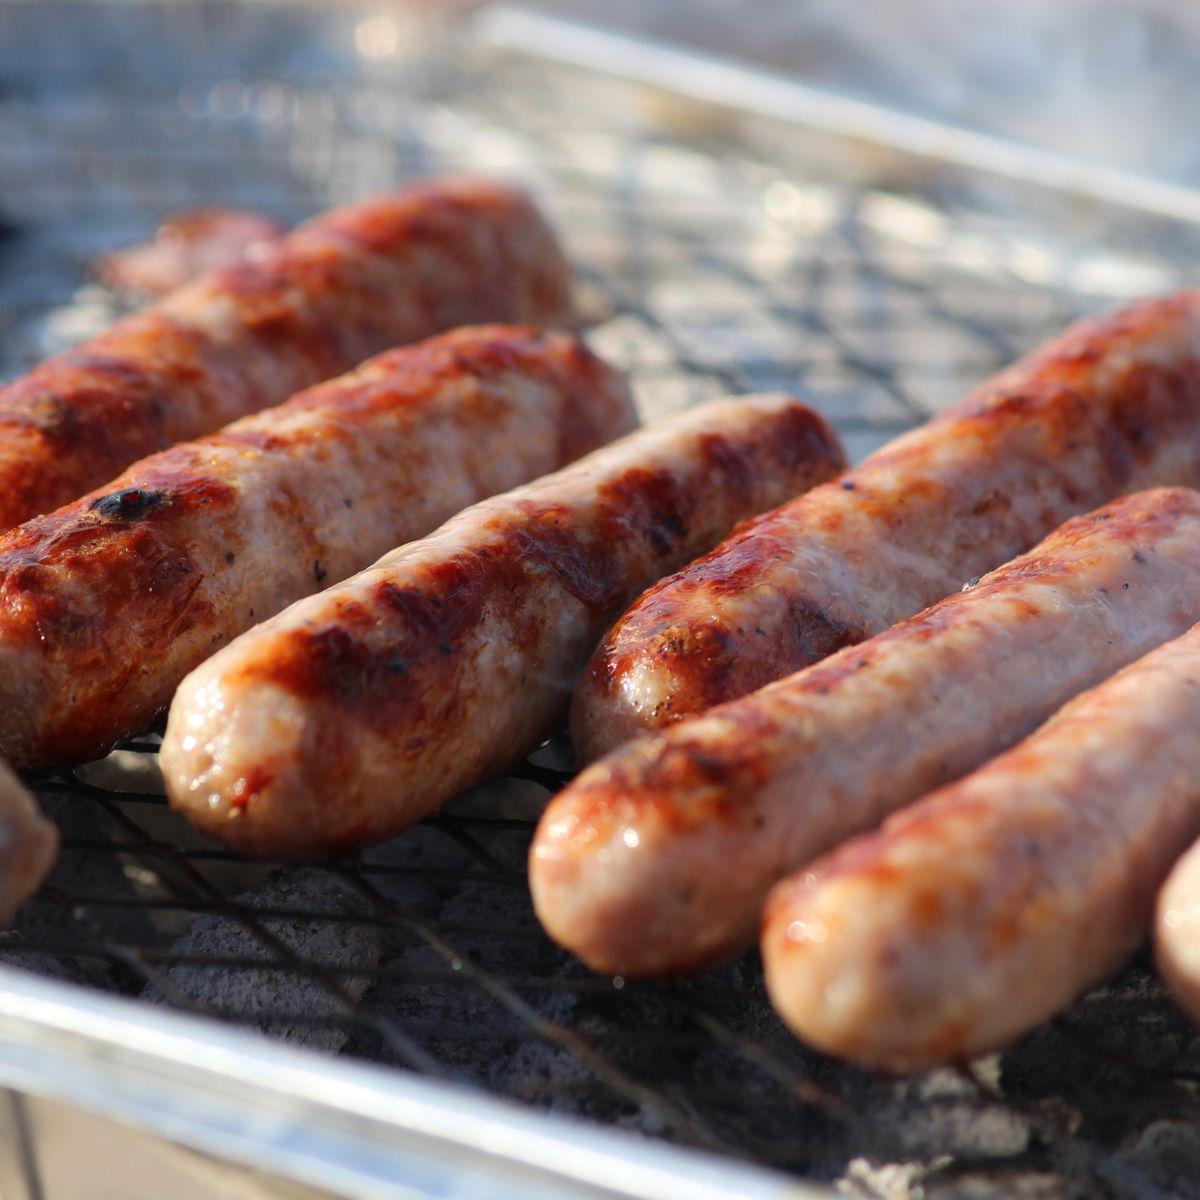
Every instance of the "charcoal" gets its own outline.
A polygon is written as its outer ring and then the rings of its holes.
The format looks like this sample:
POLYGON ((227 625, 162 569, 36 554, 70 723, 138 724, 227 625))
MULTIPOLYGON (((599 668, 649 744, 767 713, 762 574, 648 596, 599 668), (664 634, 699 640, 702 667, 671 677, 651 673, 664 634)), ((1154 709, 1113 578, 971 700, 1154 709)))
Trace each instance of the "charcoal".
POLYGON ((57 826, 62 840, 59 856, 40 894, 17 911, 8 929, 0 933, 0 962, 20 966, 46 976, 123 991, 132 987, 129 970, 111 956, 89 952, 30 953, 31 948, 48 946, 76 947, 85 952, 90 945, 142 945, 151 938, 149 917, 133 902, 139 895, 126 863, 113 844, 113 822, 110 815, 86 795, 44 791, 38 798, 43 811, 57 826), (56 903, 54 896, 82 897, 111 903, 56 903))
POLYGON ((171 956, 218 960, 219 965, 181 963, 165 969, 166 986, 150 984, 143 995, 146 1000, 194 1006, 290 1042, 328 1051, 340 1050, 348 1039, 352 1009, 366 992, 382 955, 383 939, 376 926, 338 919, 369 916, 366 904, 326 870, 273 871, 263 886, 236 898, 235 905, 245 916, 217 914, 204 916, 171 947, 171 956), (266 915, 271 909, 298 910, 311 915, 298 918, 266 915), (238 965, 238 960, 261 960, 274 960, 269 966, 238 965), (347 976, 338 973, 349 967, 357 973, 347 976))

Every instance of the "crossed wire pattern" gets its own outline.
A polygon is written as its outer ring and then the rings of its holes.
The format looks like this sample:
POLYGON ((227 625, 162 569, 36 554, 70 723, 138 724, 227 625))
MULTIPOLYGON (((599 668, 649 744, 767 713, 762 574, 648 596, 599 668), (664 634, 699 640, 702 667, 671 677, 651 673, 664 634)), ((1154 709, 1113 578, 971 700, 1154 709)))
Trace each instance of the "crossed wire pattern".
MULTIPOLYGON (((534 188, 562 231, 576 264, 593 344, 628 370, 648 418, 731 390, 798 389, 835 422, 855 458, 922 420, 1078 314, 1177 281, 1194 236, 1090 212, 1016 213, 970 181, 925 178, 864 182, 795 156, 781 135, 770 159, 722 126, 649 131, 637 102, 590 105, 586 87, 461 39, 399 57, 387 75, 334 53, 349 17, 254 6, 276 35, 247 39, 241 6, 227 3, 191 50, 154 6, 168 63, 145 67, 122 92, 98 91, 96 63, 59 62, 53 79, 21 73, 63 19, 88 20, 91 7, 54 2, 19 7, 0 49, 0 218, 0 349, 7 374, 112 319, 115 302, 87 281, 87 265, 105 250, 137 239, 172 209, 209 203, 250 205, 289 219, 413 175, 467 167, 515 176, 534 188)), ((0 938, 0 961, 256 1029, 321 1052, 371 1059, 638 1132, 765 1163, 866 1196, 1170 1195, 1200 1160, 1200 1044, 1140 961, 1004 1055, 899 1082, 832 1063, 795 1042, 770 1012, 755 954, 695 979, 642 984, 590 974, 543 937, 532 912, 523 870, 529 839, 545 799, 569 778, 567 747, 551 742, 514 775, 479 787, 393 842, 332 863, 247 863, 198 835, 165 807, 151 732, 101 762, 33 781, 63 835, 63 856, 49 883, 0 938)), ((99 31, 92 59, 112 51, 99 31)))

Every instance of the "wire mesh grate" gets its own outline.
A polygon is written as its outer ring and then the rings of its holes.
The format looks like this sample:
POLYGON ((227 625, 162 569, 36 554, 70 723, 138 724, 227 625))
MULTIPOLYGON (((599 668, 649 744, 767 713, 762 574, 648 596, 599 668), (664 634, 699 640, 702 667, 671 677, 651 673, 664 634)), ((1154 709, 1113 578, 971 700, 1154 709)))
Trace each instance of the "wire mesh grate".
MULTIPOLYGON (((968 181, 895 180, 873 188, 779 149, 774 161, 709 128, 646 134, 636 102, 593 105, 580 83, 441 33, 406 52, 404 25, 388 74, 349 52, 355 18, 254 6, 278 36, 239 44, 243 7, 217 3, 195 38, 165 37, 176 74, 145 66, 124 89, 97 91, 106 38, 87 65, 57 55, 51 76, 31 80, 21 66, 47 47, 62 20, 88 22, 99 7, 52 2, 0 8, 9 27, 0 43, 0 214, 0 344, 7 373, 112 319, 112 301, 86 281, 87 263, 181 205, 244 203, 289 219, 414 174, 468 167, 522 178, 549 207, 576 260, 595 347, 629 370, 648 417, 730 390, 798 388, 835 422, 856 457, 917 422, 1082 311, 1173 282, 1194 246, 1190 230, 1141 228, 1094 211, 1056 220, 998 208, 968 181)), ((165 807, 154 768, 155 738, 146 736, 101 763, 37 781, 38 795, 63 832, 63 856, 49 884, 0 938, 0 961, 260 1030, 308 1047, 461 1081, 535 1105, 836 1182, 850 1195, 1165 1195, 1200 1162, 1200 1043, 1139 962, 1004 1056, 899 1082, 834 1064, 792 1041, 769 1011, 755 955, 696 979, 638 984, 591 975, 540 934, 524 882, 524 857, 538 811, 567 777, 563 745, 545 746, 520 773, 475 790, 394 842, 335 863, 246 863, 195 834, 165 807)), ((128 23, 146 6, 118 5, 128 23)))

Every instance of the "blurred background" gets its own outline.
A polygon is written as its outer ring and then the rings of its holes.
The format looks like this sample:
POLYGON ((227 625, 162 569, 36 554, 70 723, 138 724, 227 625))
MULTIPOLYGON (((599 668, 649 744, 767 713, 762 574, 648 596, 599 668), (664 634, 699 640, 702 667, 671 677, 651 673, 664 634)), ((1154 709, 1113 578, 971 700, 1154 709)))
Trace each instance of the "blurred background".
POLYGON ((1200 49, 1200 11, 1180 0, 1017 0, 1004 4, 965 0, 950 5, 933 0, 747 0, 735 5, 716 0, 616 0, 600 5, 584 0, 537 0, 532 7, 756 63, 821 89, 955 127, 1003 137, 1087 163, 1194 185, 1200 168, 1200 141, 1192 124, 1192 99, 1200 49))

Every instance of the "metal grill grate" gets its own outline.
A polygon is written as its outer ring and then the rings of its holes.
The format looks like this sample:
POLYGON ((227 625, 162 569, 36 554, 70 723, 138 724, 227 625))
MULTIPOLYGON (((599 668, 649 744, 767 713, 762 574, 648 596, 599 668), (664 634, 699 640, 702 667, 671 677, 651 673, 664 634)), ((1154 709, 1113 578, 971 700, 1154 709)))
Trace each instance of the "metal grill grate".
MULTIPOLYGON (((8 373, 111 318, 110 301, 80 279, 96 253, 142 236, 155 217, 195 203, 245 203, 290 218, 415 174, 467 166, 522 178, 545 200, 578 263, 596 347, 630 370, 647 416, 726 391, 798 387, 835 421, 856 457, 924 417, 1081 311, 1174 283, 1196 236, 1066 204, 1037 214, 1005 207, 971 180, 924 177, 869 188, 807 159, 780 135, 772 163, 718 119, 674 133, 646 134, 638 121, 645 97, 613 95, 454 36, 411 30, 401 18, 303 15, 255 6, 279 37, 255 40, 250 60, 237 57, 245 10, 225 3, 169 43, 178 72, 157 65, 124 89, 99 91, 100 67, 53 59, 57 75, 33 85, 18 66, 44 52, 64 20, 84 29, 96 7, 45 2, 1 7, 0 76, 10 84, 0 103, 0 207, 8 224, 0 250, 0 344, 8 373), (382 65, 370 38, 391 49, 382 65)), ((1200 1162, 1200 1044, 1139 963, 1004 1056, 902 1082, 877 1079, 826 1060, 793 1042, 769 1011, 755 955, 691 981, 636 985, 588 974, 539 933, 524 882, 524 857, 537 812, 565 778, 563 746, 544 747, 522 773, 472 792, 403 837, 354 859, 330 864, 245 864, 190 831, 158 793, 151 736, 100 764, 38 782, 39 797, 63 831, 63 857, 50 883, 0 938, 0 962, 264 1031, 301 1045, 471 1084, 527 1103, 777 1167, 863 1195, 1173 1195, 1200 1162)), ((127 34, 146 13, 172 33, 166 8, 121 4, 127 34)))

